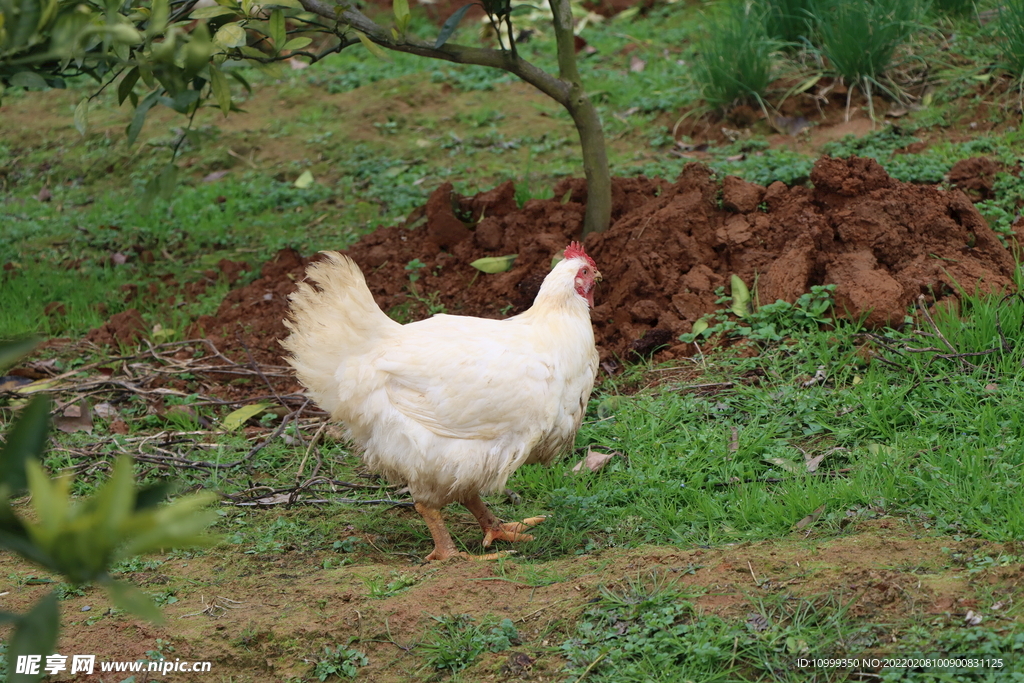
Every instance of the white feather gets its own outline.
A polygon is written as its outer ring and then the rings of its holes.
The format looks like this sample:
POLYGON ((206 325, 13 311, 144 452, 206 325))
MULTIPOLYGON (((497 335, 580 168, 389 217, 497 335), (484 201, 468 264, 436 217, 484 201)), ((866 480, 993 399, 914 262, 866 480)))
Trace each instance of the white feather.
POLYGON ((507 320, 442 315, 402 326, 391 320, 375 305, 357 265, 345 256, 329 251, 326 260, 313 265, 306 276, 321 289, 302 283, 292 298, 291 336, 283 342, 297 375, 317 403, 348 428, 368 467, 395 482, 407 483, 415 500, 435 508, 476 493, 501 490, 509 476, 525 462, 548 463, 573 442, 593 386, 598 361, 587 301, 575 291, 574 278, 584 261, 578 258, 562 260, 546 278, 531 310, 507 320))

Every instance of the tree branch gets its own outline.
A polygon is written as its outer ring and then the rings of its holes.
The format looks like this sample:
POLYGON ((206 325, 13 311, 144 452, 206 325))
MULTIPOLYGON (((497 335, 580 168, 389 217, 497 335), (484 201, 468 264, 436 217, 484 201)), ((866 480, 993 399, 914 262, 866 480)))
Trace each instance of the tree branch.
MULTIPOLYGON (((374 43, 386 49, 462 64, 473 64, 504 70, 532 85, 564 107, 572 117, 580 137, 582 156, 588 191, 582 238, 592 232, 601 232, 609 227, 611 216, 611 184, 603 131, 599 114, 587 96, 576 64, 574 26, 569 0, 550 0, 558 54, 559 78, 549 74, 520 57, 514 47, 513 30, 508 16, 503 17, 508 26, 511 50, 497 50, 464 46, 448 42, 439 47, 411 36, 395 36, 357 10, 350 7, 338 12, 322 0, 300 0, 303 9, 362 33, 374 43)), ((500 27, 491 16, 495 30, 500 27)))
POLYGON ((340 15, 330 6, 321 0, 299 0, 307 11, 348 26, 366 35, 370 40, 384 48, 395 51, 462 64, 471 64, 500 69, 513 74, 541 91, 564 106, 568 106, 570 93, 569 84, 547 73, 530 63, 507 51, 463 46, 449 42, 439 48, 409 35, 395 41, 391 33, 354 8, 345 9, 340 15))

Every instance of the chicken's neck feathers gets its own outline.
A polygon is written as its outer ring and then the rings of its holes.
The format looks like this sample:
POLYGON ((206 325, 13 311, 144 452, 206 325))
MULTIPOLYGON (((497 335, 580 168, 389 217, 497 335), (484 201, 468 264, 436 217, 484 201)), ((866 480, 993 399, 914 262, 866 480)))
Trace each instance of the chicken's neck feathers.
POLYGON ((582 264, 582 259, 574 259, 561 260, 545 278, 531 308, 515 318, 546 318, 551 316, 568 317, 583 320, 590 326, 589 303, 575 289, 575 277, 582 264))

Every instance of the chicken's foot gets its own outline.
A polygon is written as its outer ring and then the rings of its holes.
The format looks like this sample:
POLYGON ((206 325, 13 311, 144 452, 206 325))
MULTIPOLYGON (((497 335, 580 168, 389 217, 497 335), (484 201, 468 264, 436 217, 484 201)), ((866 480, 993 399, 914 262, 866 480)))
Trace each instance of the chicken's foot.
POLYGON ((502 540, 512 542, 533 541, 534 536, 524 532, 530 528, 543 521, 545 517, 532 517, 519 522, 513 522, 503 523, 497 518, 493 514, 478 495, 474 495, 463 501, 463 505, 475 516, 484 533, 483 546, 488 548, 494 540, 502 540))
POLYGON ((429 507, 417 502, 414 507, 422 516, 431 534, 435 546, 433 551, 426 557, 426 561, 445 560, 457 556, 472 560, 496 560, 513 553, 515 551, 506 551, 477 556, 457 550, 452 538, 445 525, 439 509, 429 507))

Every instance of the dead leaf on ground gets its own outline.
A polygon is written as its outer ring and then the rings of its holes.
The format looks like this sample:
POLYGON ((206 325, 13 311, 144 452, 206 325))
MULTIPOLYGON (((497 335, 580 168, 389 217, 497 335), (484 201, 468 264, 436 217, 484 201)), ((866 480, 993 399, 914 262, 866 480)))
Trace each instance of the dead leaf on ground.
POLYGON ((641 59, 636 56, 632 56, 630 63, 630 71, 636 73, 643 72, 646 66, 646 61, 641 59))
POLYGON ((803 467, 791 461, 778 457, 767 457, 763 460, 779 467, 790 474, 801 474, 805 471, 803 467))
POLYGON ((82 401, 76 405, 68 406, 64 411, 63 415, 59 416, 54 419, 54 425, 59 430, 66 433, 72 433, 80 431, 84 431, 88 433, 92 433, 93 427, 93 416, 87 401, 82 401))
POLYGON ((822 453, 812 458, 805 458, 805 463, 807 473, 814 473, 818 468, 821 462, 828 453, 822 453))
POLYGON ((109 424, 109 431, 114 434, 125 435, 129 433, 129 428, 126 422, 120 418, 116 418, 109 424))
POLYGON ((623 455, 618 451, 603 452, 588 449, 587 456, 572 468, 572 472, 581 472, 584 467, 592 472, 596 472, 600 470, 616 456, 623 455))
POLYGON ((813 512, 797 522, 794 526, 794 530, 800 530, 813 523, 819 518, 826 509, 826 505, 824 504, 813 511, 813 512))
POLYGON ((797 135, 806 128, 811 126, 812 124, 809 120, 802 116, 791 117, 783 116, 776 116, 772 122, 777 130, 781 133, 793 136, 797 135))
POLYGON ((7 376, 0 377, 0 392, 13 392, 32 383, 30 378, 19 376, 9 375, 7 376))
POLYGON ((747 617, 746 622, 754 631, 759 632, 767 630, 770 624, 767 618, 760 614, 755 612, 750 612, 747 617))
POLYGON ((93 407, 93 412, 99 417, 105 420, 110 420, 118 415, 118 411, 108 402, 101 402, 93 407))
POLYGON ((529 672, 532 668, 535 660, 524 653, 517 652, 513 652, 509 657, 505 664, 501 666, 501 673, 508 675, 521 677, 529 672))

